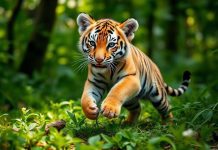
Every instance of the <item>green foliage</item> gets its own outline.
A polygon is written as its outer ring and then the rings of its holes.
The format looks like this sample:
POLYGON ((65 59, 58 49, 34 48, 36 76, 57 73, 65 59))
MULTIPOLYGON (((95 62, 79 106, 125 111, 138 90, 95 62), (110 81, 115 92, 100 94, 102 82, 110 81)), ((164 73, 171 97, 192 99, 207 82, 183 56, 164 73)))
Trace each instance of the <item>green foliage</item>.
MULTIPOLYGON (((205 105, 200 101, 196 102, 189 102, 182 104, 176 104, 172 110, 175 115, 174 125, 161 125, 159 119, 155 121, 155 116, 153 116, 155 110, 146 102, 142 102, 142 109, 143 111, 138 122, 132 126, 127 126, 122 124, 123 116, 126 116, 126 112, 123 110, 120 118, 109 120, 100 115, 97 122, 86 119, 83 114, 78 102, 71 100, 58 103, 52 103, 43 108, 40 113, 33 109, 21 108, 15 119, 11 114, 2 114, 0 117, 0 147, 4 147, 4 149, 13 148, 49 148, 56 149, 76 147, 78 149, 128 149, 130 150, 135 149, 143 149, 145 148, 149 150, 158 149, 164 149, 168 148, 173 149, 193 149, 197 147, 201 149, 209 149, 210 145, 213 140, 212 133, 218 131, 217 120, 218 112, 216 108, 218 103, 212 104, 209 103, 205 105), (45 134, 45 125, 56 120, 60 120, 61 119, 65 120, 67 123, 65 128, 58 132, 56 128, 51 128, 48 135, 45 134)), ((203 100, 210 101, 210 96, 203 100)), ((187 98, 181 98, 183 102, 187 98)))

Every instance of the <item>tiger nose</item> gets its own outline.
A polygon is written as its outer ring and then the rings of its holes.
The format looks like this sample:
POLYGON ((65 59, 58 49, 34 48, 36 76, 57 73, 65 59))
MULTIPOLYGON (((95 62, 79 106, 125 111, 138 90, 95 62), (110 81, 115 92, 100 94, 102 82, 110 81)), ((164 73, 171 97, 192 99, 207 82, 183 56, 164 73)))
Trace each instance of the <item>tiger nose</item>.
POLYGON ((104 60, 104 58, 98 57, 99 58, 95 58, 95 61, 98 63, 102 63, 104 60))

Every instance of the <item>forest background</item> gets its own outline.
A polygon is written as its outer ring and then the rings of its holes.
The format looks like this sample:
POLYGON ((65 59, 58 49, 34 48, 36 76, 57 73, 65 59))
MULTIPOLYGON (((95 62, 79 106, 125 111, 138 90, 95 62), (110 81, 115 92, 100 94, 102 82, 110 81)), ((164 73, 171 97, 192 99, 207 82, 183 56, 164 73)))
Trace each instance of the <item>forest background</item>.
MULTIPOLYGON (((218 28, 218 2, 211 0, 202 0, 198 1, 194 0, 181 1, 177 0, 169 0, 165 1, 151 0, 138 1, 134 0, 60 0, 0 0, 0 123, 1 127, 0 136, 0 147, 8 148, 12 136, 23 138, 23 142, 12 142, 15 147, 34 147, 40 140, 31 143, 32 138, 27 139, 21 135, 17 134, 21 131, 25 133, 23 128, 14 133, 14 126, 18 127, 17 122, 13 120, 29 113, 29 109, 34 113, 39 114, 41 113, 48 117, 44 121, 47 123, 59 119, 67 118, 66 111, 70 110, 79 118, 83 118, 80 108, 79 101, 83 90, 83 86, 87 76, 87 71, 86 67, 82 67, 78 60, 81 58, 78 48, 79 33, 76 23, 76 18, 80 12, 88 13, 96 19, 105 18, 111 18, 117 21, 122 22, 129 18, 135 18, 139 23, 139 28, 135 35, 133 43, 151 58, 159 67, 166 82, 176 88, 180 84, 183 71, 188 70, 192 73, 192 80, 188 92, 183 96, 179 98, 171 98, 175 113, 175 120, 182 132, 190 128, 200 134, 208 136, 194 141, 201 145, 216 145, 218 127, 217 123, 218 88, 218 28), (66 102, 67 108, 62 110, 63 102, 66 102), (57 108, 59 113, 65 113, 64 117, 56 113, 57 108), (79 111, 80 115, 76 114, 75 106, 79 111), (48 112, 52 112, 53 116, 49 116, 48 112)), ((158 116, 154 109, 147 103, 143 103, 144 113, 141 117, 142 122, 144 118, 154 120, 159 120, 158 116)), ((119 127, 116 127, 117 130, 113 130, 111 135, 104 130, 100 132, 112 136, 118 132, 119 127)), ((78 138, 86 140, 95 135, 93 130, 88 136, 78 138)), ((78 133, 86 134, 81 128, 78 133)), ((24 123, 29 126, 32 122, 27 121, 24 123)), ((88 144, 94 147, 102 147, 94 144, 88 144)), ((160 134, 166 130, 160 129, 160 134)), ((72 132, 73 136, 77 137, 75 132, 72 132)), ((137 140, 132 147, 137 146, 137 140)), ((98 136, 99 140, 105 138, 98 136)), ((59 147, 53 143, 53 147, 59 147)), ((173 136, 177 133, 172 132, 173 136)), ((155 136, 160 137, 157 133, 155 136)), ((70 116, 67 123, 69 123, 70 116)))

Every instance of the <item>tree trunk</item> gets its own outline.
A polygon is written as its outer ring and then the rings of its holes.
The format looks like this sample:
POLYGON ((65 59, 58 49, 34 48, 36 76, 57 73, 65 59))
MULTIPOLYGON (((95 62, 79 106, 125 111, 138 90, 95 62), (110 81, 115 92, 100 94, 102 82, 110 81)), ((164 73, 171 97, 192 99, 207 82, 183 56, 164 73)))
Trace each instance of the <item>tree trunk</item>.
POLYGON ((151 0, 149 2, 149 4, 150 10, 149 15, 147 19, 147 24, 146 28, 148 29, 148 39, 147 37, 148 41, 148 50, 147 55, 151 58, 152 58, 153 48, 153 30, 155 18, 154 19, 154 14, 153 14, 156 7, 155 1, 151 0))
POLYGON ((177 19, 178 15, 177 4, 178 0, 169 0, 170 10, 170 14, 171 18, 168 23, 167 28, 166 37, 167 35, 166 42, 166 49, 170 51, 174 51, 172 52, 178 51, 177 46, 177 42, 178 26, 177 19))
POLYGON ((7 34, 8 46, 9 62, 8 62, 11 66, 13 63, 14 47, 14 27, 17 16, 21 8, 23 1, 24 0, 17 0, 17 2, 15 6, 12 11, 12 14, 8 21, 7 26, 7 34))
POLYGON ((55 12, 57 4, 57 0, 41 0, 39 5, 37 9, 37 12, 35 20, 34 29, 30 40, 27 46, 26 52, 20 66, 19 71, 20 71, 27 74, 27 75, 31 76, 35 70, 39 71, 42 67, 43 62, 47 47, 48 44, 50 39, 50 35, 55 21, 56 16, 56 12, 55 12))

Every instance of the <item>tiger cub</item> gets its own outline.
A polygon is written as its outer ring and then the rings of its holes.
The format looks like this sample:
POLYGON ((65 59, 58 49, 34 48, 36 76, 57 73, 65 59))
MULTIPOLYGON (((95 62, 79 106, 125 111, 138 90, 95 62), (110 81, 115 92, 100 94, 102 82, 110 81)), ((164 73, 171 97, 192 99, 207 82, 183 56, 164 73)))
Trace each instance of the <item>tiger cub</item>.
POLYGON ((134 39, 134 33, 138 28, 138 23, 134 18, 129 19, 122 23, 120 23, 110 19, 101 19, 96 21, 87 14, 81 13, 77 18, 77 23, 79 27, 80 38, 79 45, 81 51, 89 63, 88 66, 88 74, 81 100, 82 109, 86 117, 93 120, 97 118, 100 111, 106 118, 114 118, 119 116, 122 106, 126 108, 129 112, 126 122, 131 123, 135 122, 138 118, 141 111, 139 101, 141 99, 149 99, 150 101, 164 119, 173 117, 171 112, 169 112, 170 106, 166 95, 176 96, 180 96, 187 90, 190 79, 190 74, 188 71, 184 72, 182 85, 177 89, 173 89, 165 83, 158 68, 152 60, 130 42, 134 39), (102 102, 100 110, 97 106, 98 102, 102 101, 105 91, 109 91, 106 97, 102 102))

